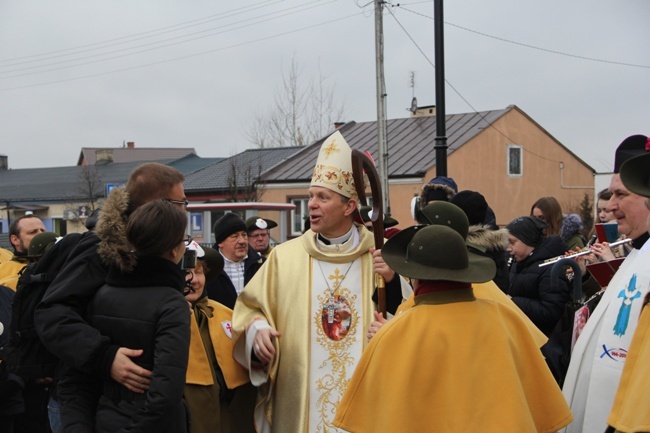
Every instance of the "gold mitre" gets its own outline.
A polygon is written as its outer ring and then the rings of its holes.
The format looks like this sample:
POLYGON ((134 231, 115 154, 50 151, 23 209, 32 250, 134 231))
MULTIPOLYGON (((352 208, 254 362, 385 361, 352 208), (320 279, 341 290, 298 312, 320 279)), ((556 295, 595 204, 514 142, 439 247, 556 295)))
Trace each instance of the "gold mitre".
POLYGON ((352 171, 352 165, 351 158, 352 150, 340 132, 336 131, 323 142, 319 154, 313 173, 311 182, 311 186, 317 186, 326 188, 336 192, 348 198, 357 197, 352 171))

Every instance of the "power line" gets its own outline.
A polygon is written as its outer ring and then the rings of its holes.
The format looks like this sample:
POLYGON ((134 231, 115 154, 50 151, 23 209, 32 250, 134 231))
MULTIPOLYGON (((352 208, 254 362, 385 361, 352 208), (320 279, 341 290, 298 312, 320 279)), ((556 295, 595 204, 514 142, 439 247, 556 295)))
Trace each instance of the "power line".
POLYGON ((63 79, 12 87, 0 88, 0 92, 35 87, 97 77, 122 72, 168 63, 209 54, 230 49, 244 46, 263 41, 269 40, 318 27, 337 22, 354 17, 359 16, 363 12, 358 12, 353 14, 330 20, 316 24, 259 38, 244 42, 197 53, 173 58, 130 67, 76 77, 63 79))
MULTIPOLYGON (((536 46, 492 35, 465 27, 446 21, 445 24, 459 29, 486 37, 504 42, 532 49, 567 57, 602 63, 639 68, 650 69, 650 65, 645 65, 622 62, 579 55, 567 53, 559 51, 536 46)), ((402 10, 433 20, 433 17, 403 7, 403 4, 398 4, 393 7, 400 7, 402 10)))
MULTIPOLYGON (((493 123, 487 120, 484 115, 477 110, 445 77, 445 82, 472 110, 474 114, 478 115, 488 126, 492 128, 506 139, 512 143, 516 143, 516 141, 512 139, 507 135, 496 127, 493 123)), ((431 66, 435 69, 435 65, 433 63, 401 23, 390 9, 387 9, 392 17, 403 31, 431 66)), ((560 163, 562 161, 558 161, 550 159, 531 151, 525 147, 521 146, 527 152, 541 159, 547 160, 547 161, 560 163)))
MULTIPOLYGON (((318 0, 314 0, 310 4, 297 6, 255 17, 250 18, 201 31, 139 45, 87 56, 75 59, 63 60, 43 65, 38 65, 0 72, 0 74, 17 73, 16 75, 10 75, 2 77, 0 79, 10 79, 81 66, 98 63, 143 53, 186 43, 201 39, 218 35, 279 19, 325 5, 318 0), (223 29, 225 27, 231 27, 239 24, 243 25, 231 29, 213 32, 208 34, 203 34, 210 31, 223 29), (35 69, 43 68, 63 64, 64 66, 56 67, 29 72, 24 72, 35 69), (111 54, 121 53, 119 52, 132 51, 126 53, 113 56, 105 57, 111 54), (166 42, 171 42, 167 44, 149 47, 166 42), (204 35, 186 39, 197 34, 204 35), (89 59, 100 57, 96 60, 83 61, 89 59), (299 10, 293 11, 290 10, 300 8, 299 10), (140 50, 136 49, 144 48, 140 50)), ((330 3, 337 0, 330 0, 330 3)))

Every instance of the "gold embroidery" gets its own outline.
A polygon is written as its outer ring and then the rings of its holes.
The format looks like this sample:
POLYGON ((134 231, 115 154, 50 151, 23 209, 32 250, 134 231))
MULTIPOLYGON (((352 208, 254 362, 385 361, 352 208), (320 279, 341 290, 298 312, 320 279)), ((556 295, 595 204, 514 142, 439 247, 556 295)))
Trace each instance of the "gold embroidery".
POLYGON ((335 152, 339 152, 340 148, 336 145, 336 140, 334 139, 333 138, 331 143, 325 147, 324 147, 322 151, 324 152, 327 158, 328 158, 335 152))
POLYGON ((327 289, 321 294, 317 298, 321 306, 314 316, 314 322, 316 329, 316 342, 327 352, 327 358, 318 366, 320 378, 316 380, 316 385, 319 396, 316 406, 319 414, 319 419, 316 432, 339 431, 331 424, 343 394, 348 384, 348 368, 353 368, 356 360, 350 353, 350 349, 357 340, 355 332, 359 317, 355 305, 358 295, 353 295, 349 289, 340 286, 345 277, 337 267, 333 273, 326 278, 334 282, 332 290, 327 289))

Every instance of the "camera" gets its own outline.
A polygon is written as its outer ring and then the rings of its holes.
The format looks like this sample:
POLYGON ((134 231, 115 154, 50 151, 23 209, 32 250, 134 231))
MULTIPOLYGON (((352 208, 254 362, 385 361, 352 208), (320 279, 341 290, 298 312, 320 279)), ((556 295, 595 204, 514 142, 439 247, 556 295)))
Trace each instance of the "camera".
POLYGON ((198 252, 194 249, 186 248, 186 249, 181 261, 181 268, 184 269, 192 269, 196 267, 197 253, 198 252))

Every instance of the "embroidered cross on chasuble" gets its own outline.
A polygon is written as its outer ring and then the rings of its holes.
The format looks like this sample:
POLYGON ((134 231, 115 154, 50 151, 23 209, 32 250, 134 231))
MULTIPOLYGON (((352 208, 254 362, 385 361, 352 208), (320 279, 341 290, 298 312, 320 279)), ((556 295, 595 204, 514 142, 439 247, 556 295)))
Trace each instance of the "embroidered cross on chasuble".
POLYGON ((312 272, 312 283, 313 287, 311 305, 310 372, 309 433, 341 432, 332 423, 338 406, 354 370, 361 356, 364 344, 364 326, 361 322, 364 295, 361 289, 361 259, 349 263, 337 264, 314 260, 312 272))

